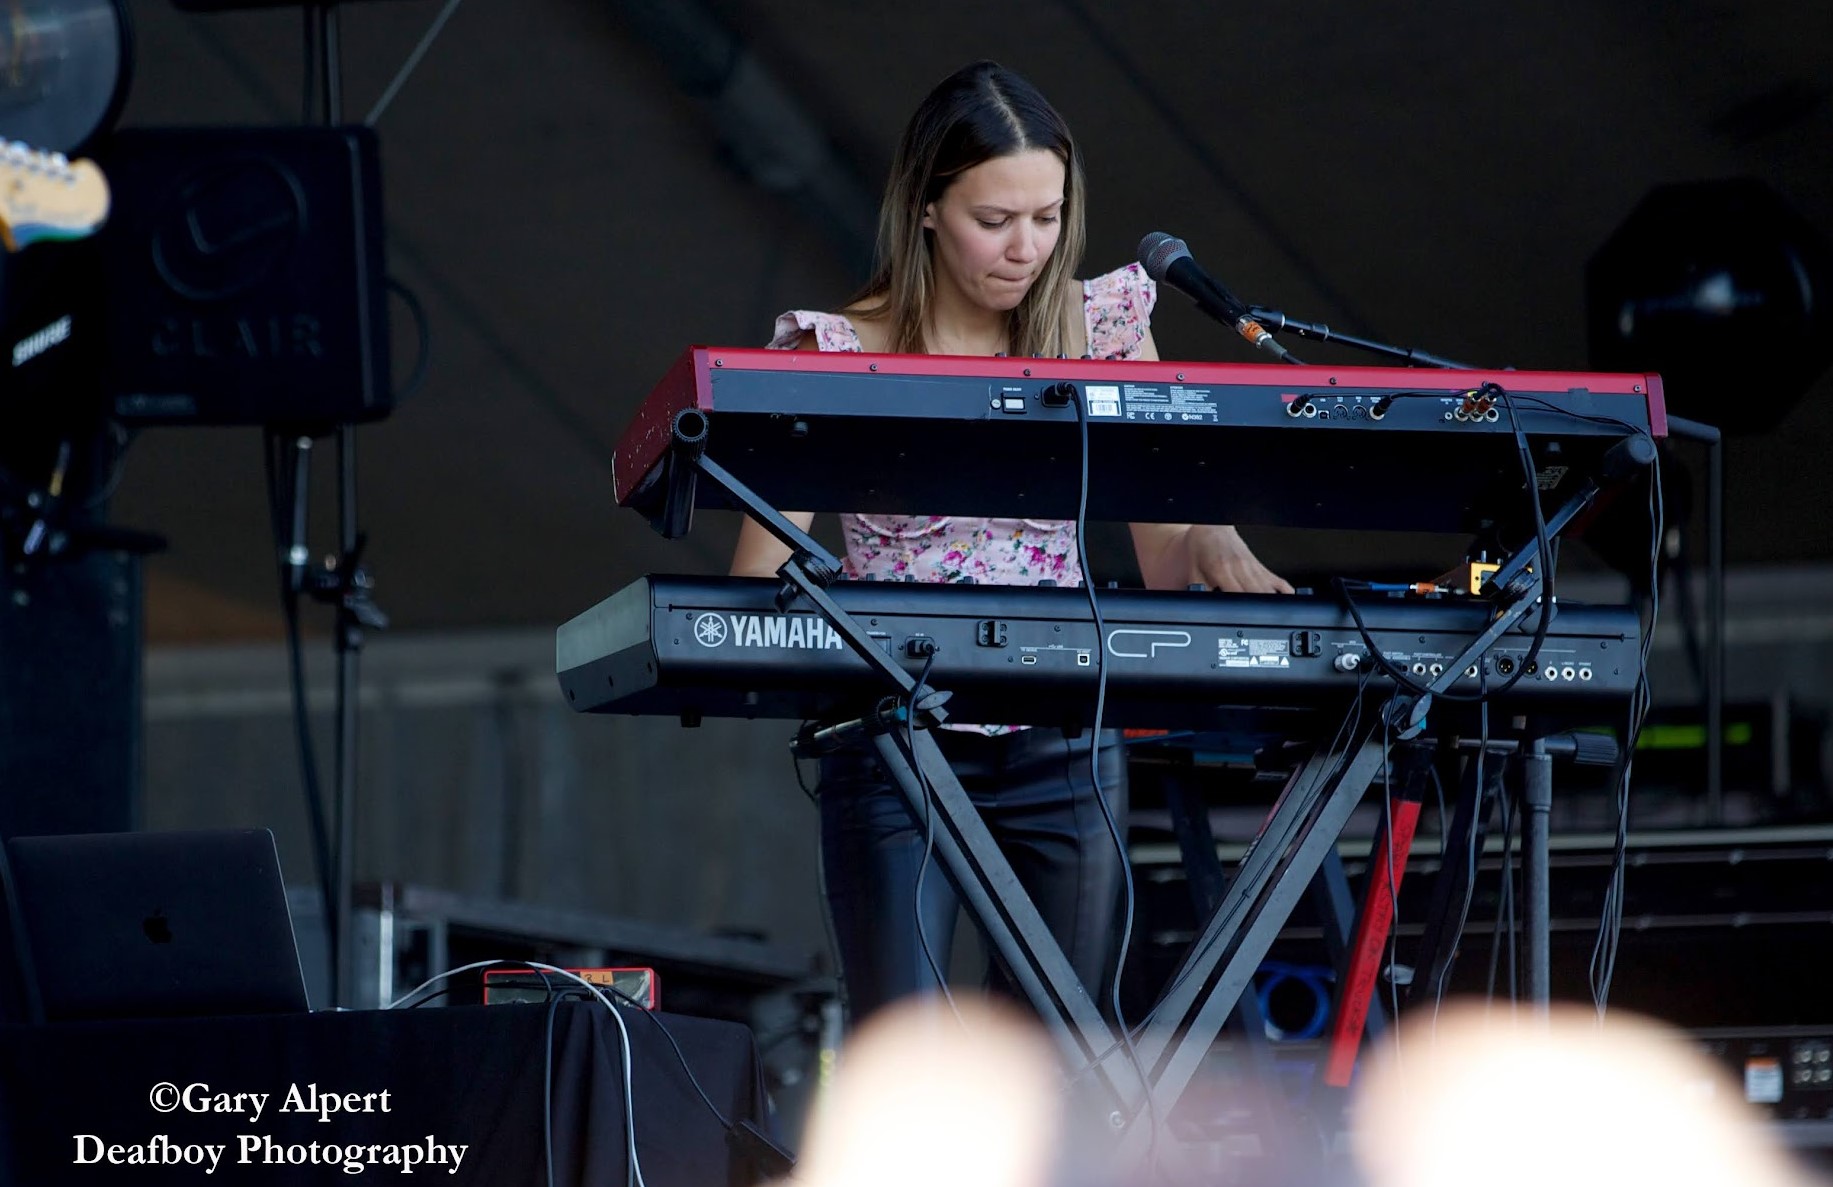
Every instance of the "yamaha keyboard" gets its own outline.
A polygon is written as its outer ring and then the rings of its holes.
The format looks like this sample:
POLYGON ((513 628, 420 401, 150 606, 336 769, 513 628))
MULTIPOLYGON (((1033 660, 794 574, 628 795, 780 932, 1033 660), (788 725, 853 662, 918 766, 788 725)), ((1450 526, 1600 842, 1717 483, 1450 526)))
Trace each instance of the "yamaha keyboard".
MULTIPOLYGON (((1473 533, 1494 522, 1524 522, 1529 510, 1513 422, 1526 434, 1542 504, 1556 508, 1591 476, 1609 446, 1629 435, 1667 435, 1660 378, 1654 375, 852 354, 695 347, 684 353, 646 399, 614 450, 615 496, 673 534, 686 530, 686 508, 663 509, 683 489, 669 479, 673 452, 702 451, 776 509, 1073 519, 1081 492, 1082 414, 1086 411, 1089 518, 1133 522, 1223 522, 1283 526, 1473 533), (1500 399, 1478 394, 1487 383, 1501 387, 1500 399)), ((731 506, 714 484, 700 481, 688 496, 703 506, 731 506)))
MULTIPOLYGON (((887 691, 883 680, 807 605, 779 613, 774 602, 781 583, 768 579, 651 576, 639 580, 562 626, 557 633, 557 673, 568 702, 577 711, 645 715, 819 720, 862 713, 887 691)), ((1353 698, 1369 666, 1367 646, 1341 602, 1317 597, 1100 590, 1108 689, 1105 725, 1200 729, 1226 720, 1230 707, 1343 705, 1353 698)), ((1090 725, 1096 692, 1096 636, 1085 590, 1073 588, 913 584, 839 581, 828 591, 884 651, 916 676, 934 654, 928 684, 954 694, 947 707, 953 721, 1067 726, 1090 725)), ((1632 609, 1560 604, 1532 667, 1497 703, 1522 711, 1577 709, 1626 700, 1637 682, 1640 624, 1632 609)), ((1480 599, 1394 599, 1364 594, 1356 605, 1382 653, 1427 683, 1491 622, 1492 608, 1480 599)), ((1529 626, 1503 636, 1488 653, 1487 685, 1493 689, 1526 663, 1533 632, 1529 626)), ((1371 692, 1395 687, 1378 673, 1366 682, 1371 692)), ((1454 690, 1476 693, 1480 680, 1471 673, 1454 690)))

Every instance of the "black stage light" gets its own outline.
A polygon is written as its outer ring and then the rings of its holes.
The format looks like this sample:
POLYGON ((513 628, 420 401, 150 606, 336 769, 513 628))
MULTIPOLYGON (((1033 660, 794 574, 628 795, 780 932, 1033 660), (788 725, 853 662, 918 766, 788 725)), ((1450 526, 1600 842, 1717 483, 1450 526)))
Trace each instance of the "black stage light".
POLYGON ((113 125, 125 100, 131 75, 131 36, 124 0, 0 0, 0 136, 41 149, 76 156, 99 134, 113 125))
POLYGON ((1746 178, 1661 186, 1649 192, 1588 263, 1586 277, 1590 362, 1599 370, 1658 371, 1663 377, 1670 412, 1716 426, 1726 433, 1761 432, 1776 426, 1833 360, 1833 254, 1824 238, 1765 183, 1746 178))

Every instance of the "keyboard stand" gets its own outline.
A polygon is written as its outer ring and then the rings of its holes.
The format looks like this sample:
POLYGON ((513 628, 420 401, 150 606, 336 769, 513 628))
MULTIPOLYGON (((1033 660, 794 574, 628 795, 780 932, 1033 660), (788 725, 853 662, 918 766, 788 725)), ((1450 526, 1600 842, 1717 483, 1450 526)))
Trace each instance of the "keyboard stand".
MULTIPOLYGON (((1168 1118, 1297 902, 1312 881, 1367 789, 1385 767, 1389 740, 1418 736, 1434 695, 1443 693, 1504 634, 1539 607, 1540 573, 1533 541, 1510 558, 1491 579, 1511 590, 1489 628, 1419 696, 1398 694, 1380 706, 1359 701, 1339 738, 1308 756, 1293 772, 1209 922, 1138 1032, 1131 1052, 1083 986, 929 732, 947 720, 947 694, 912 679, 826 591, 840 575, 840 561, 705 453, 706 417, 692 408, 677 414, 651 523, 671 539, 690 529, 698 480, 708 479, 792 551, 782 567, 778 609, 806 598, 853 651, 884 678, 888 693, 858 719, 808 728, 800 739, 807 750, 869 739, 917 820, 936 820, 935 852, 982 931, 1064 1056, 1072 1084, 1091 1085, 1125 1156, 1145 1157, 1158 1146, 1160 1123, 1168 1118)), ((1538 819, 1528 860, 1545 863, 1546 766, 1538 765, 1528 806, 1538 819)), ((1545 523, 1549 540, 1592 503, 1601 487, 1592 481, 1545 523)), ((1648 462, 1620 442, 1601 470, 1617 477, 1648 462)), ((1546 940, 1530 938, 1530 986, 1545 985, 1546 940)), ((1529 924, 1546 929, 1544 907, 1537 913, 1530 893, 1529 924)), ((1544 900, 1544 863, 1530 883, 1544 900)))

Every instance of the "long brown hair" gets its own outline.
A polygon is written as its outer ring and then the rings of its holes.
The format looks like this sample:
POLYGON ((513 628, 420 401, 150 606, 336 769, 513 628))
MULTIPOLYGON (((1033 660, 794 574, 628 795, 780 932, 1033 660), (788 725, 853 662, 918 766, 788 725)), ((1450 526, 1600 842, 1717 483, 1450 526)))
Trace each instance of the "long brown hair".
POLYGON ((939 198, 959 174, 985 161, 1036 149, 1051 151, 1065 164, 1065 182, 1059 241, 1039 277, 1010 315, 1009 350, 1015 356, 1055 357, 1072 349, 1066 313, 1070 289, 1086 243, 1080 158, 1066 123, 1036 87, 1019 75, 989 60, 964 66, 937 85, 917 108, 903 133, 881 205, 875 274, 851 302, 866 317, 887 323, 889 349, 903 353, 923 353, 925 324, 934 285, 931 232, 922 225, 925 208, 939 198))

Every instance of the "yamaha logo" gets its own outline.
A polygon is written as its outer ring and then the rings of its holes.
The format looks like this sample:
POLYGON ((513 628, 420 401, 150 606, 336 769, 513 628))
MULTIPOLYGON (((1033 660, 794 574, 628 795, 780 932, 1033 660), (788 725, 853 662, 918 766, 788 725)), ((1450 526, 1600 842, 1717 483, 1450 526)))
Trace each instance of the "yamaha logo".
POLYGON ((732 647, 844 650, 845 644, 838 632, 817 616, 806 614, 775 615, 769 616, 758 615, 705 613, 694 621, 693 630, 696 641, 704 647, 720 647, 729 641, 732 647))

